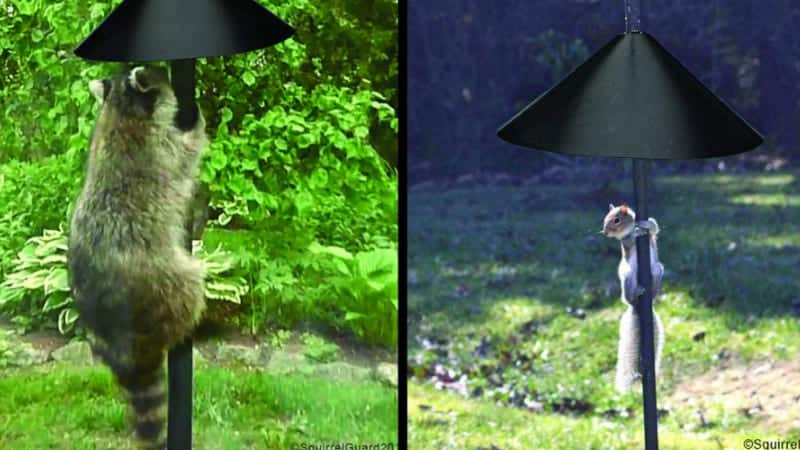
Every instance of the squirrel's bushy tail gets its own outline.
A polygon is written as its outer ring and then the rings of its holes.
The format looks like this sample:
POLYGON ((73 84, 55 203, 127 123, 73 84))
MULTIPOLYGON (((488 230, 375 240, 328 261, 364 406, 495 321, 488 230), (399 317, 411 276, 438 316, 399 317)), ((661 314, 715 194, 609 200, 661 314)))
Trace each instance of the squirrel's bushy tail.
POLYGON ((137 361, 125 354, 110 347, 103 340, 97 340, 92 346, 95 355, 99 356, 110 368, 116 379, 127 395, 129 406, 129 414, 134 428, 137 445, 140 449, 153 450, 164 450, 166 446, 166 414, 167 398, 163 356, 163 352, 155 352, 144 360, 140 357, 137 361))
MULTIPOLYGON (((634 382, 641 378, 640 367, 640 339, 639 318, 633 306, 629 306, 620 320, 620 333, 615 383, 617 390, 623 393, 628 391, 634 382)), ((659 372, 661 353, 664 341, 663 326, 658 314, 653 310, 655 355, 655 363, 656 377, 659 372)))

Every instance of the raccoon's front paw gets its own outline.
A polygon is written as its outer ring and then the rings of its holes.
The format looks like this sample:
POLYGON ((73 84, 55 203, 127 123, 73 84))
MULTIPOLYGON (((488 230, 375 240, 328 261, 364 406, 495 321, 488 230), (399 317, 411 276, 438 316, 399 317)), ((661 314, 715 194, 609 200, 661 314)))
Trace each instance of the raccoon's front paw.
POLYGON ((200 323, 204 316, 206 309, 206 303, 204 298, 200 298, 193 308, 192 313, 192 320, 194 325, 200 323))

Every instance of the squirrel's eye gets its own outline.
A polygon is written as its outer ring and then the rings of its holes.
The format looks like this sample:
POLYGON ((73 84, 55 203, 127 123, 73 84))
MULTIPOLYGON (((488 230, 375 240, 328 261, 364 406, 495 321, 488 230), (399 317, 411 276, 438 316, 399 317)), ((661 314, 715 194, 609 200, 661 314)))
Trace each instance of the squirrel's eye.
POLYGON ((620 222, 620 217, 619 219, 618 217, 614 219, 613 223, 615 224, 619 224, 620 222))

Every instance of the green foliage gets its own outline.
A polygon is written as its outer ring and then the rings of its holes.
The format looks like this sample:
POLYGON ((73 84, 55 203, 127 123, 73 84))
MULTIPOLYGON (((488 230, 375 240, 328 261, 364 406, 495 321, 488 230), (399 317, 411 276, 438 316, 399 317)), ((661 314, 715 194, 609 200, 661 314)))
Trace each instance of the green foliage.
MULTIPOLYGON (((67 265, 67 236, 60 227, 58 230, 44 230, 42 236, 30 238, 13 262, 13 269, 0 284, 0 311, 13 315, 13 320, 24 329, 56 326, 61 334, 73 334, 79 314, 73 306, 68 277, 67 265)), ((205 293, 207 299, 240 303, 242 295, 247 293, 248 287, 245 279, 239 275, 230 255, 219 246, 212 252, 204 252, 200 243, 195 242, 194 247, 198 255, 204 262, 207 267, 205 293)))
POLYGON ((206 232, 205 243, 211 247, 223 241, 251 287, 249 293, 243 297, 241 314, 237 325, 249 328, 253 334, 268 328, 287 329, 301 322, 314 322, 328 324, 342 330, 348 330, 365 342, 390 346, 397 342, 397 313, 398 251, 388 240, 381 243, 386 246, 353 253, 343 248, 314 243, 302 251, 276 244, 272 233, 249 231, 231 231, 212 229, 206 232))
POLYGON ((14 257, 28 238, 40 234, 45 228, 54 229, 66 220, 70 204, 77 195, 80 185, 80 169, 79 158, 69 152, 62 155, 43 158, 35 162, 25 162, 13 161, 0 165, 0 232, 0 278, 7 271, 14 257))
POLYGON ((79 150, 85 147, 92 126, 91 111, 96 102, 88 92, 87 83, 89 79, 98 78, 107 69, 107 65, 89 65, 72 54, 78 36, 86 36, 111 8, 113 2, 52 2, 37 0, 11 0, 3 2, 0 25, 0 98, 4 99, 0 111, 14 126, 0 127, 0 140, 5 148, 0 153, 0 163, 6 158, 33 159, 70 150, 79 150))
POLYGON ((284 94, 285 101, 292 101, 288 109, 274 108, 259 118, 249 113, 245 115, 236 134, 232 134, 228 126, 233 117, 231 110, 223 107, 216 140, 210 146, 200 178, 210 186, 211 206, 221 211, 217 219, 219 225, 227 225, 233 221, 238 226, 266 229, 292 229, 295 235, 305 234, 307 240, 322 237, 326 240, 352 246, 374 234, 396 237, 397 197, 396 175, 389 173, 386 166, 366 139, 372 119, 387 121, 395 128, 397 120, 391 107, 381 102, 379 94, 367 91, 355 92, 331 86, 317 87, 308 98, 298 85, 287 85, 284 94))
POLYGON ((282 329, 278 329, 270 336, 269 341, 269 345, 274 348, 283 348, 292 336, 292 332, 288 330, 282 329))
MULTIPOLYGON (((330 0, 323 8, 316 5, 313 14, 314 21, 301 21, 294 24, 298 27, 301 40, 306 44, 312 66, 322 67, 333 84, 355 87, 363 80, 370 80, 375 89, 391 101, 392 105, 397 106, 398 65, 398 0, 372 0, 366 3, 362 0, 330 0)), ((306 86, 314 85, 315 81, 312 77, 306 86)), ((304 4, 304 9, 308 12, 308 6, 304 4)))
MULTIPOLYGON (((297 28, 297 35, 275 47, 226 58, 213 58, 199 65, 199 84, 202 103, 213 127, 219 122, 218 112, 226 105, 240 118, 246 111, 258 115, 281 103, 283 84, 291 81, 301 83, 307 91, 321 83, 358 89, 371 85, 386 98, 395 99, 397 83, 397 0, 377 0, 367 9, 357 0, 336 1, 324 6, 308 0, 294 0, 286 2, 265 1, 264 5, 297 28)), ((41 0, 9 0, 3 2, 0 24, 0 98, 14 100, 3 103, 0 112, 13 119, 16 126, 0 128, 0 140, 6 148, 0 154, 0 163, 6 158, 30 159, 71 149, 79 150, 85 148, 92 126, 91 116, 95 103, 86 86, 89 80, 107 75, 113 64, 88 64, 71 53, 75 44, 92 30, 120 1, 68 2, 49 2, 41 0)), ((396 147, 396 137, 383 143, 385 153, 396 147)))
POLYGON ((315 267, 326 295, 333 297, 337 305, 344 314, 343 319, 346 326, 355 332, 357 336, 369 342, 377 342, 391 346, 395 345, 397 340, 398 280, 398 254, 396 249, 377 249, 359 252, 354 255, 340 247, 324 246, 315 243, 308 249, 320 258, 315 267))
MULTIPOLYGON (((365 313, 355 300, 345 300, 349 306, 343 310, 327 288, 317 284, 330 275, 315 264, 315 256, 307 250, 312 241, 358 251, 394 247, 397 240, 397 172, 391 167, 397 152, 397 0, 374 0, 367 9, 361 1, 342 0, 320 3, 308 0, 270 1, 261 2, 297 29, 293 38, 273 47, 232 56, 206 59, 198 63, 198 101, 206 117, 211 145, 203 159, 201 177, 210 195, 209 233, 224 233, 226 239, 210 243, 231 250, 237 267, 224 266, 211 255, 209 297, 224 300, 222 309, 242 314, 233 319, 255 331, 271 325, 286 326, 311 318, 343 327, 365 328, 360 319, 343 320, 347 311, 365 313), (239 245, 236 240, 243 235, 256 237, 239 245)), ((5 0, 0 11, 0 112, 13 124, 0 129, 0 277, 16 270, 14 258, 30 237, 63 224, 78 193, 97 104, 88 91, 88 81, 118 72, 117 64, 90 64, 71 54, 76 42, 91 31, 121 0, 91 2, 5 0)), ((25 292, 19 308, 4 309, 35 324, 45 324, 40 307, 48 300, 42 288, 25 292), (24 313, 21 304, 33 309, 24 313)))
POLYGON ((0 310, 16 312, 15 321, 25 328, 52 321, 52 316, 57 313, 57 328, 63 334, 71 333, 78 317, 77 311, 71 306, 73 302, 70 293, 66 263, 67 239, 62 230, 45 230, 43 235, 29 239, 14 261, 14 268, 0 285, 0 310), (38 293, 34 298, 41 299, 41 303, 27 301, 29 292, 38 293))
POLYGON ((303 349, 303 353, 305 357, 313 361, 326 363, 333 361, 339 356, 340 350, 337 344, 328 341, 321 337, 308 333, 304 333, 301 338, 304 346, 303 349))

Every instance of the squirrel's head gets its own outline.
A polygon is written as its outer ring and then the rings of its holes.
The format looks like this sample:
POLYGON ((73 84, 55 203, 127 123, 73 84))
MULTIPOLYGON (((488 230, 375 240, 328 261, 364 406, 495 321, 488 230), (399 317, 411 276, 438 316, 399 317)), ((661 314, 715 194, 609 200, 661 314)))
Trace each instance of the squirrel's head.
POLYGON ((613 238, 622 239, 634 231, 636 215, 634 211, 624 203, 618 207, 609 203, 609 211, 604 219, 603 232, 605 236, 613 238))
POLYGON ((139 66, 126 70, 114 78, 98 80, 94 80, 89 83, 90 91, 102 105, 102 113, 113 112, 116 117, 121 118, 148 119, 160 117, 171 118, 177 106, 175 98, 166 69, 154 66, 139 66))

